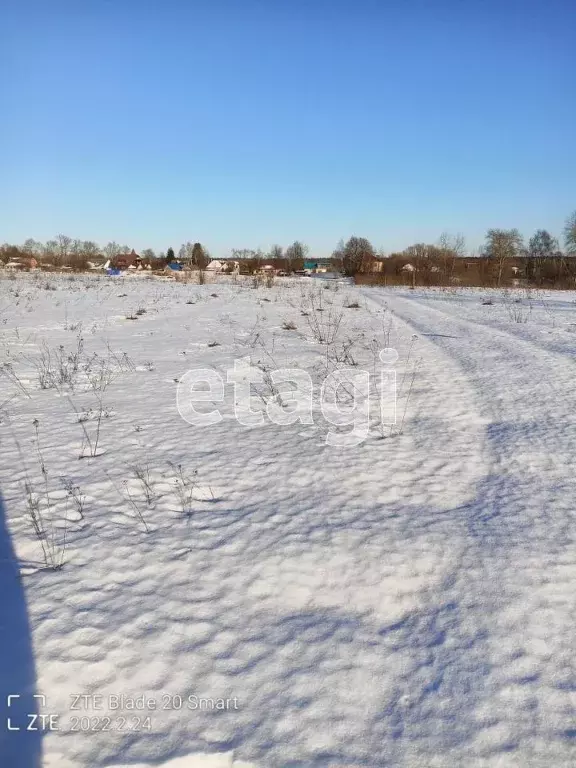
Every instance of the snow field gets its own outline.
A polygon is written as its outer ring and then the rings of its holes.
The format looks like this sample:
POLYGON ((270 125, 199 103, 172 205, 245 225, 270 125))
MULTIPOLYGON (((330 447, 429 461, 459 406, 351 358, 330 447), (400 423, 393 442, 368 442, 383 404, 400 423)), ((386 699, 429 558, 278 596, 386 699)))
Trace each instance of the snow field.
MULTIPOLYGON (((44 766, 144 765, 257 766, 572 766, 576 678, 572 656, 575 574, 573 461, 576 443, 573 376, 576 308, 573 294, 530 296, 493 295, 494 305, 481 304, 486 292, 386 291, 308 280, 284 280, 269 288, 234 281, 198 286, 146 279, 20 278, 0 281, 0 351, 11 370, 0 379, 2 408, 0 478, 9 531, 24 580, 37 690, 45 694, 63 729, 43 736, 44 766), (327 428, 316 408, 313 425, 245 427, 234 421, 232 391, 227 387, 222 422, 206 429, 183 422, 176 409, 177 382, 188 369, 205 366, 223 372, 242 355, 266 367, 302 367, 319 383, 345 345, 358 366, 375 371, 375 352, 389 346, 398 349, 399 417, 407 413, 401 435, 374 427, 363 445, 339 450, 325 444, 327 428), (70 701, 72 694, 145 696, 159 703, 150 730, 72 731, 70 701), (80 368, 73 385, 39 388, 38 361, 46 350, 78 350, 91 369, 80 368), (33 486, 58 563, 65 542, 62 569, 44 569, 42 550, 31 525, 26 485, 33 486), (238 698, 238 707, 219 710, 161 707, 164 697, 238 698), (321 344, 309 315, 320 307, 321 327, 329 336, 341 315, 332 343, 321 344), (93 442, 100 419, 98 450, 90 457, 84 427, 93 442), (81 511, 62 478, 83 497, 81 511), (104 370, 107 384, 98 388, 90 382, 104 370)), ((116 717, 109 710, 77 714, 116 717)))

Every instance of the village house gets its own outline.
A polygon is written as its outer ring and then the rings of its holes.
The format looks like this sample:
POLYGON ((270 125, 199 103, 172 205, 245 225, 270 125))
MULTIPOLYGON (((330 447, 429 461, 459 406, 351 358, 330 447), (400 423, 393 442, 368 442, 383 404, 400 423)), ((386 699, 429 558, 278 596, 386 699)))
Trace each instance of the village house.
POLYGON ((38 263, 37 259, 32 256, 19 256, 17 257, 11 258, 9 262, 5 265, 5 269, 16 270, 25 270, 23 271, 32 270, 38 268, 38 263))
POLYGON ((304 261, 304 272, 310 274, 320 274, 334 271, 334 266, 331 258, 322 258, 308 259, 304 261))
POLYGON ((213 260, 205 267, 206 271, 214 273, 238 273, 240 270, 240 262, 229 259, 224 259, 222 260, 213 260))
POLYGON ((218 260, 211 260, 205 268, 207 272, 217 273, 221 273, 226 271, 225 266, 225 262, 218 260))
POLYGON ((131 268, 137 268, 142 265, 142 258, 133 250, 127 254, 119 254, 112 258, 110 262, 110 266, 115 269, 124 270, 131 268))

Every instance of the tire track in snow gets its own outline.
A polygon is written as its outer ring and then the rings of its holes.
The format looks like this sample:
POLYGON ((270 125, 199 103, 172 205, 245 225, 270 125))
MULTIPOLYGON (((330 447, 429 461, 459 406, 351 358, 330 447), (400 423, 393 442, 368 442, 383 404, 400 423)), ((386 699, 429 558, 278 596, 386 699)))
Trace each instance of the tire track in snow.
MULTIPOLYGON (((507 335, 513 340, 525 341, 546 354, 555 354, 573 359, 576 354, 576 339, 570 329, 576 326, 563 320, 561 311, 549 309, 543 300, 541 307, 538 300, 532 300, 532 306, 545 313, 543 327, 547 330, 547 335, 537 334, 532 335, 535 327, 539 325, 538 314, 529 312, 530 305, 522 304, 523 310, 528 310, 525 321, 517 322, 511 317, 506 318, 505 313, 493 314, 498 309, 502 310, 505 305, 495 301, 486 318, 474 318, 473 325, 507 335), (553 320, 553 326, 549 325, 551 316, 553 320), (567 334, 569 336, 559 337, 558 334, 567 334)), ((448 302, 443 294, 431 293, 426 295, 430 302, 442 303, 441 313, 448 323, 460 319, 457 312, 468 309, 466 301, 456 303, 448 302)), ((474 307, 481 297, 478 293, 474 298, 474 307)))
MULTIPOLYGON (((539 346, 514 334, 457 318, 413 300, 393 297, 394 311, 420 333, 438 329, 440 323, 448 322, 459 327, 460 339, 439 332, 428 338, 455 359, 474 385, 481 408, 481 415, 489 424, 487 433, 496 474, 486 491, 495 486, 499 489, 492 500, 497 509, 487 516, 481 514, 477 520, 486 522, 485 535, 490 536, 490 521, 506 526, 510 535, 514 525, 520 525, 520 544, 535 531, 537 541, 542 533, 532 525, 527 531, 518 516, 519 509, 501 503, 504 489, 499 485, 504 479, 513 499, 520 495, 524 499, 541 498, 542 505, 548 489, 542 486, 542 476, 538 476, 539 488, 535 488, 535 473, 552 472, 557 491, 562 482, 574 492, 572 469, 576 455, 576 399, 574 392, 572 364, 555 353, 543 353, 539 346), (498 365, 505 372, 506 378, 502 378, 498 365)), ((542 510, 546 520, 539 514, 533 523, 546 522, 545 531, 548 535, 559 532, 550 528, 551 518, 547 510, 542 510)), ((563 539, 575 518, 568 514, 560 531, 563 539)), ((495 546, 503 540, 499 537, 486 543, 495 546)), ((506 548, 511 546, 509 535, 506 548)))
MULTIPOLYGON (((434 333, 429 339, 458 362, 476 390, 482 416, 491 422, 486 432, 493 460, 491 472, 478 489, 475 501, 457 511, 468 527, 470 546, 451 587, 456 609, 448 633, 457 638, 455 647, 439 646, 434 663, 440 668, 451 669, 462 685, 478 683, 481 695, 467 715, 476 720, 481 729, 467 746, 479 765, 497 765, 566 766, 574 764, 576 669, 570 652, 576 603, 574 596, 576 557, 574 538, 574 489, 573 470, 576 448, 571 367, 557 355, 547 353, 526 339, 446 314, 422 301, 369 291, 362 292, 377 303, 384 304, 419 333, 434 333), (463 638, 468 636, 476 650, 476 674, 466 666, 471 657, 463 638), (453 337, 456 328, 461 338, 453 337)), ((458 685, 446 688, 442 679, 433 707, 440 709, 442 689, 458 701, 458 685)), ((422 710, 416 720, 422 722, 422 710)))
MULTIPOLYGON (((489 582, 486 565, 477 553, 478 543, 475 536, 469 536, 469 518, 483 492, 487 479, 493 475, 495 458, 490 448, 485 419, 478 414, 481 406, 469 377, 460 375, 460 363, 430 339, 421 337, 414 358, 424 352, 423 379, 434 380, 441 393, 440 405, 445 431, 449 432, 453 412, 469 409, 466 422, 459 421, 458 433, 466 430, 477 448, 463 455, 458 444, 443 446, 455 476, 460 478, 467 470, 470 493, 467 501, 442 513, 435 509, 436 520, 430 525, 430 534, 444 536, 446 548, 454 547, 459 554, 441 584, 428 590, 426 607, 411 612, 398 622, 383 631, 384 641, 404 650, 409 658, 407 673, 401 678, 397 696, 385 707, 380 732, 383 739, 392 725, 398 747, 388 765, 395 766, 472 764, 472 756, 485 752, 472 746, 487 724, 478 715, 484 701, 490 697, 488 632, 490 616, 496 611, 496 597, 486 586, 489 582), (472 473, 465 461, 477 462, 476 472, 472 473)), ((405 432, 415 438, 419 429, 426 429, 429 411, 439 406, 437 397, 431 402, 426 392, 426 399, 410 403, 413 425, 407 424, 405 432)), ((392 310, 394 320, 414 330, 421 331, 387 301, 378 302, 379 295, 367 292, 363 294, 392 310)), ((498 755, 508 744, 489 744, 488 753, 498 755)), ((437 445, 429 445, 429 451, 437 451, 437 445)))

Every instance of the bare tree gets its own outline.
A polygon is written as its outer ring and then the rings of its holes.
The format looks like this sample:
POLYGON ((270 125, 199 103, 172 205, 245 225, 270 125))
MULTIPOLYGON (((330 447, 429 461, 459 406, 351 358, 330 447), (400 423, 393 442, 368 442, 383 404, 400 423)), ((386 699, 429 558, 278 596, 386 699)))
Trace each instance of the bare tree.
POLYGON ((453 237, 447 232, 443 232, 440 236, 437 247, 439 257, 441 262, 444 275, 452 275, 454 270, 456 259, 465 257, 466 252, 465 239, 463 235, 459 233, 453 237))
POLYGON ((36 257, 40 256, 43 250, 43 247, 41 242, 36 241, 32 238, 28 238, 24 243, 21 249, 25 253, 30 256, 36 257))
POLYGON ((466 252, 466 244, 464 235, 460 233, 453 235, 447 232, 442 232, 438 241, 438 249, 445 250, 450 252, 456 257, 461 258, 465 256, 466 252))
POLYGON ((332 262, 334 267, 337 271, 343 271, 343 264, 345 248, 345 244, 343 239, 341 239, 331 255, 332 262))
POLYGON ((90 259, 97 258, 100 254, 100 248, 96 242, 87 240, 88 241, 83 241, 82 247, 83 253, 86 258, 90 259))
POLYGON ((547 230, 539 230, 530 238, 527 253, 529 257, 540 260, 558 257, 559 253, 559 247, 558 240, 551 235, 547 230))
POLYGON ((404 254, 415 261, 426 261, 436 255, 435 250, 436 252, 435 246, 423 243, 416 243, 405 249, 404 254))
POLYGON ((344 273, 348 276, 353 276, 358 273, 368 271, 375 259, 375 252, 373 247, 369 240, 365 238, 353 236, 345 244, 342 254, 342 261, 344 273))
POLYGON ((567 218, 564 229, 564 239, 566 252, 571 255, 576 255, 576 210, 567 218))
POLYGON ((276 245, 272 245, 268 254, 268 258, 271 260, 281 260, 283 257, 283 249, 280 245, 274 244, 276 245))
POLYGON ((58 262, 58 242, 55 240, 50 240, 45 243, 43 250, 43 257, 48 263, 56 265, 58 262))
POLYGON ((64 265, 68 263, 72 250, 72 238, 64 234, 57 234, 56 240, 58 244, 57 251, 57 256, 59 264, 64 265))
POLYGON ((289 270, 295 270, 303 268, 304 261, 308 254, 309 250, 308 246, 299 241, 295 241, 286 249, 285 256, 289 270))
POLYGON ((100 252, 99 247, 95 242, 76 239, 72 243, 70 249, 70 254, 68 258, 68 262, 74 269, 86 269, 88 265, 88 261, 98 257, 100 252))
POLYGON ((527 275, 529 279, 533 279, 540 283, 542 276, 542 272, 545 261, 560 257, 558 240, 545 230, 539 230, 530 238, 526 255, 530 258, 527 263, 527 275))
POLYGON ((198 268, 202 270, 207 266, 209 259, 208 255, 201 243, 195 242, 192 248, 192 261, 198 268))
POLYGON ((110 260, 116 257, 121 251, 121 247, 115 241, 111 241, 106 244, 103 249, 103 253, 107 260, 110 260))
MULTIPOLYGON (((191 242, 186 242, 181 245, 178 251, 178 259, 183 262, 190 264, 192 260, 191 257, 191 242)), ((141 253, 144 255, 144 252, 141 253)))
POLYGON ((52 257, 53 263, 58 266, 67 264, 71 250, 72 240, 69 236, 62 234, 58 234, 54 241, 49 241, 51 244, 54 243, 54 249, 52 257))
POLYGON ((464 235, 461 233, 459 233, 454 236, 453 241, 453 248, 455 252, 459 258, 464 258, 466 255, 466 241, 464 235))
POLYGON ((246 261, 253 260, 259 260, 260 257, 258 251, 250 249, 242 248, 244 249, 231 249, 232 257, 236 260, 242 260, 246 261))
POLYGON ((200 242, 192 243, 190 240, 181 245, 178 254, 179 259, 191 265, 197 266, 200 269, 204 269, 209 261, 209 257, 207 252, 200 242))
POLYGON ((506 230, 498 229, 489 229, 486 236, 486 242, 483 253, 488 258, 495 261, 497 268, 497 285, 500 286, 503 272, 506 261, 523 255, 523 238, 517 229, 506 230))

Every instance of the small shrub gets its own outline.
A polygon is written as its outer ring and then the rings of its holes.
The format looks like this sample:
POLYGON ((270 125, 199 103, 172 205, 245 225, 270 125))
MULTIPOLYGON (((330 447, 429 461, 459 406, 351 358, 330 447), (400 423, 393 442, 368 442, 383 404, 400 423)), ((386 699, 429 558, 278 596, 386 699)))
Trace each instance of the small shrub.
POLYGON ((304 306, 303 311, 306 312, 307 323, 316 341, 322 344, 332 344, 336 339, 342 319, 342 312, 335 309, 330 303, 327 310, 324 306, 323 291, 313 292, 304 297, 304 306))
MULTIPOLYGON (((174 491, 179 503, 178 505, 183 516, 189 519, 192 517, 194 510, 194 492, 199 490, 197 476, 197 470, 192 471, 191 475, 186 474, 181 464, 175 464, 169 461, 168 464, 174 473, 173 483, 174 487, 174 491)), ((208 487, 209 492, 212 501, 216 501, 211 486, 208 487)))
MULTIPOLYGON (((67 540, 68 517, 65 513, 63 530, 54 524, 54 511, 49 492, 49 472, 42 451, 40 443, 40 423, 36 418, 33 422, 35 433, 36 452, 42 479, 42 486, 40 490, 36 491, 25 467, 24 494, 28 516, 37 539, 40 544, 46 569, 59 570, 64 566, 67 540)), ((22 464, 26 467, 20 446, 16 444, 22 460, 22 464)))
POLYGON ((80 487, 74 483, 72 479, 68 477, 62 477, 61 481, 67 493, 68 498, 72 500, 80 519, 84 519, 84 509, 86 498, 84 494, 81 491, 80 487))
POLYGON ((148 506, 152 506, 156 498, 156 494, 154 488, 154 483, 151 477, 150 466, 147 464, 142 465, 136 464, 129 467, 134 477, 140 484, 148 506))

